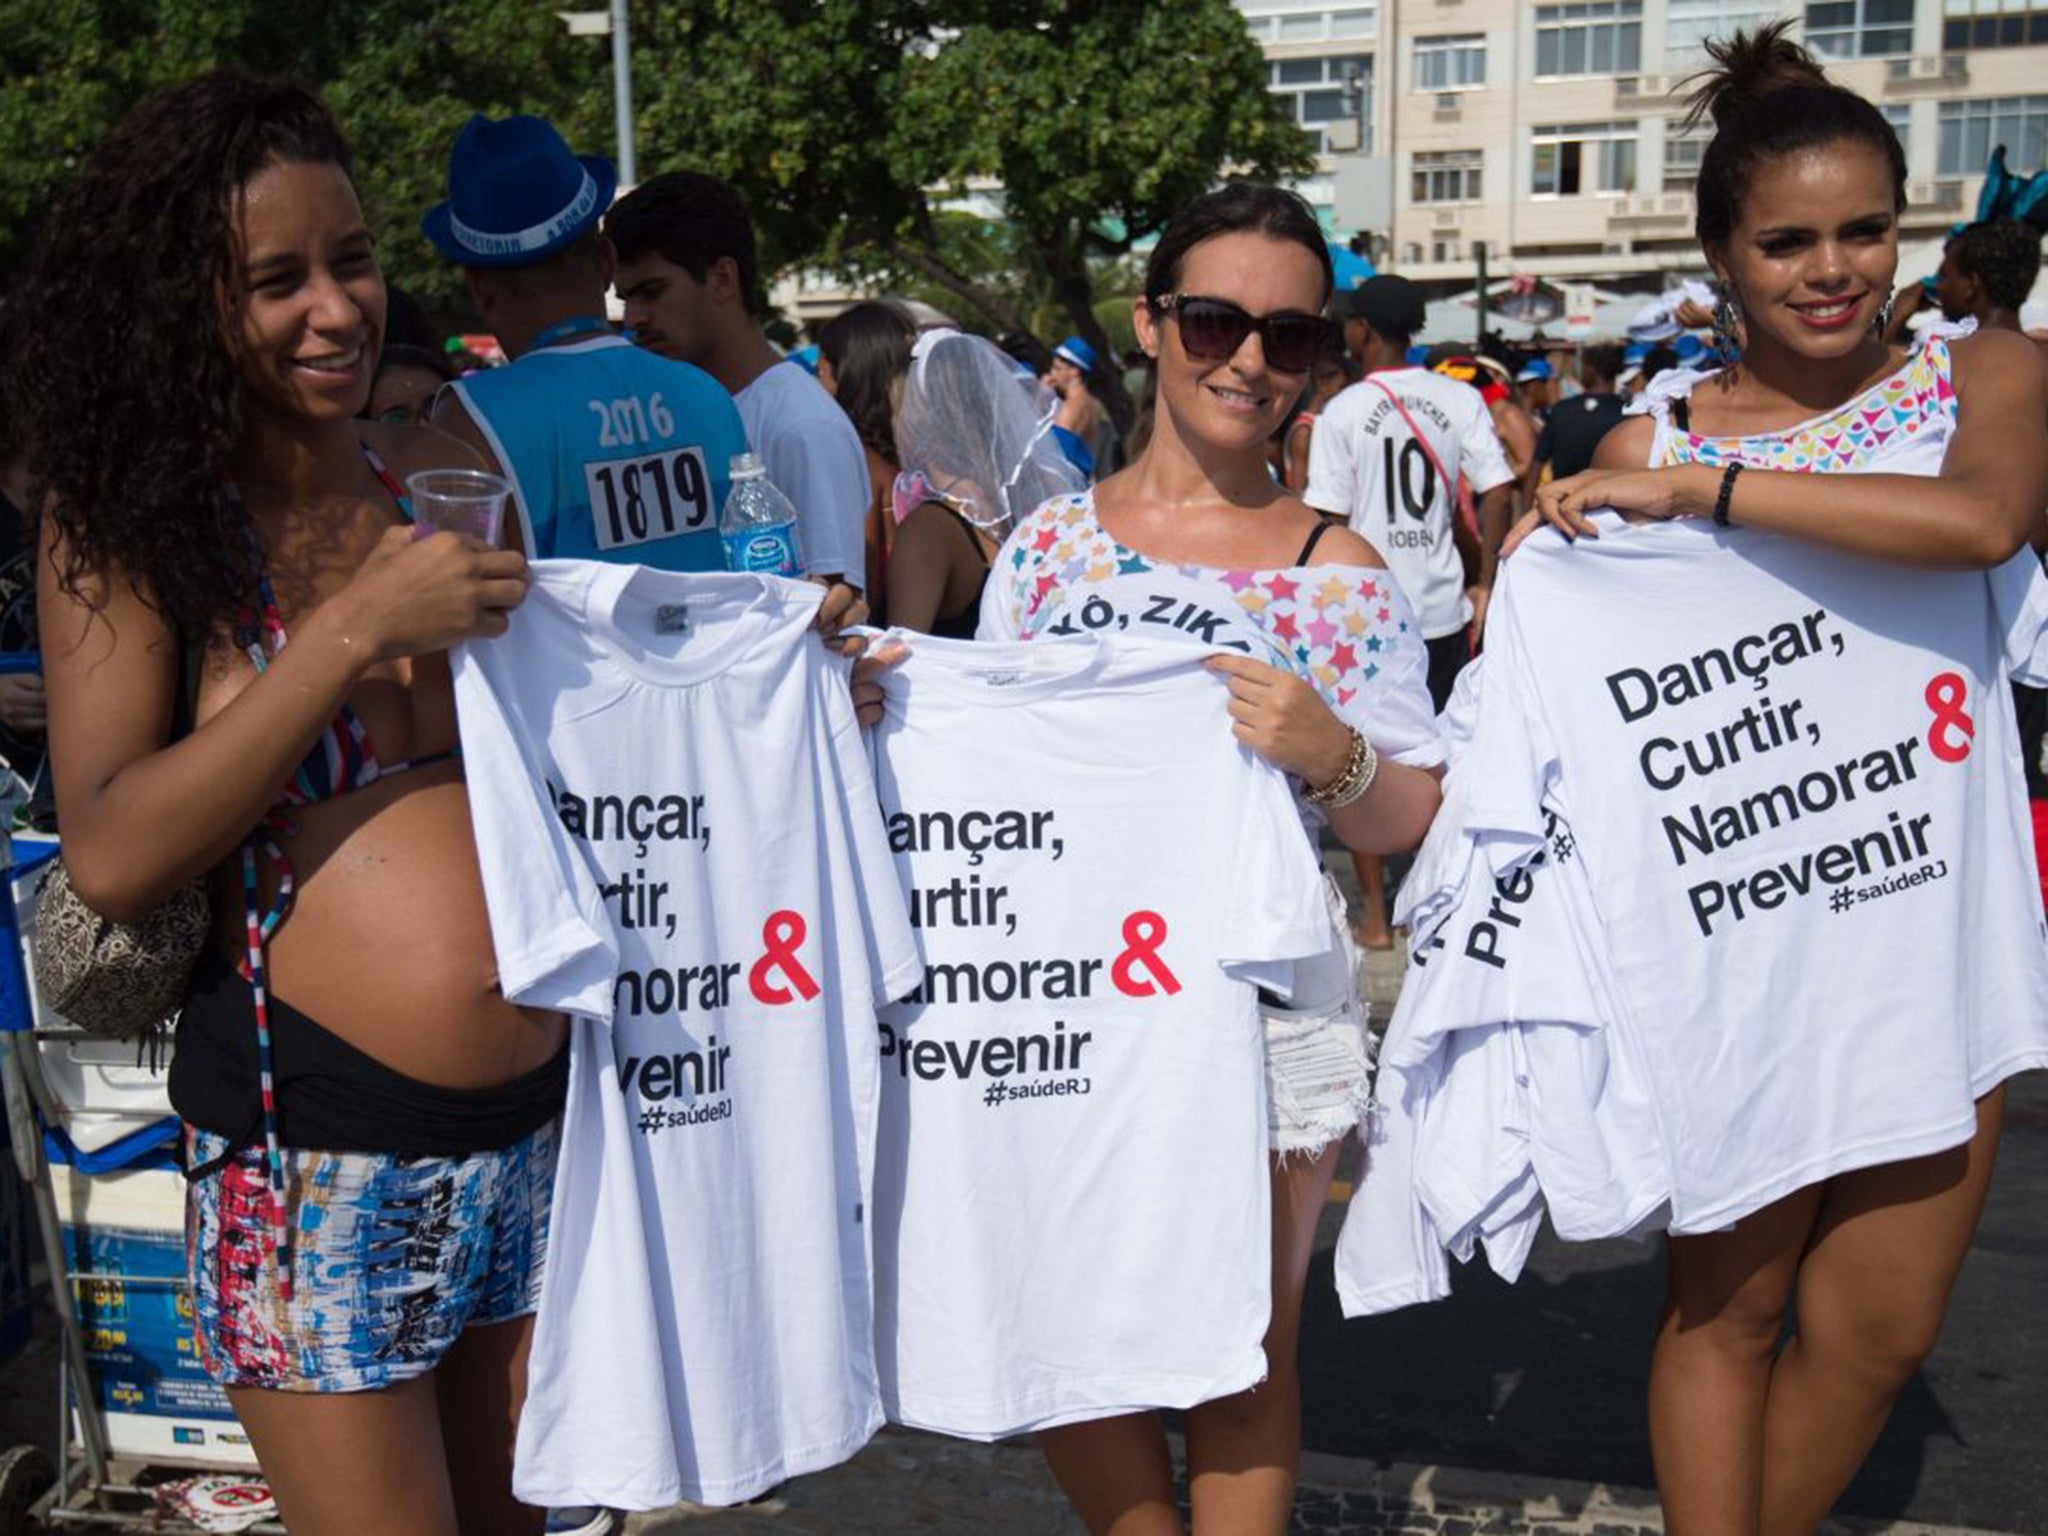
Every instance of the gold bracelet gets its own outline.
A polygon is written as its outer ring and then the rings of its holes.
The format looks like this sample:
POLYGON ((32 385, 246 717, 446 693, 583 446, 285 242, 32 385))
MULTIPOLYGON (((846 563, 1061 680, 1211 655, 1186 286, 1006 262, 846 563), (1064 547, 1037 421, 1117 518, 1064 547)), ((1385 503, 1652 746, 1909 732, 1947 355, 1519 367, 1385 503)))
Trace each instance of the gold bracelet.
POLYGON ((1305 799, 1310 803, 1327 810, 1339 809, 1356 801, 1368 791, 1376 776, 1378 764, 1377 752, 1362 733, 1354 729, 1350 756, 1344 769, 1335 779, 1320 789, 1307 791, 1305 799))

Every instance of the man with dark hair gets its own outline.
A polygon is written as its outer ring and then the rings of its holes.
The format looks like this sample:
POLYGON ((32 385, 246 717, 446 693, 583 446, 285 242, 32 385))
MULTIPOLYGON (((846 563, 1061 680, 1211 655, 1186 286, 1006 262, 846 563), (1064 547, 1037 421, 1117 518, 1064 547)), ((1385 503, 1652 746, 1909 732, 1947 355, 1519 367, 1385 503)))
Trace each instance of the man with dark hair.
POLYGON ((1557 402, 1539 434, 1530 471, 1525 481, 1525 493, 1532 498, 1544 464, 1550 464, 1552 477, 1560 480, 1589 468, 1600 440, 1622 417, 1625 403, 1615 389, 1623 355, 1619 345, 1597 345, 1586 348, 1580 355, 1581 394, 1557 402))
POLYGON ((1957 321, 1974 316, 1982 328, 2019 330, 2018 312, 2036 283, 2041 271, 2041 237, 2030 225, 2014 220, 1994 220, 1967 226, 1947 242, 1935 282, 1935 296, 1948 320, 1957 321))
MULTIPOLYGON (((1481 624, 1499 547, 1511 517, 1514 477, 1482 395, 1467 384, 1407 361, 1411 340, 1425 322, 1421 289, 1405 278, 1382 273, 1338 296, 1346 344, 1365 376, 1339 393, 1320 413, 1309 446, 1309 477, 1302 499, 1318 512, 1342 518, 1377 549, 1412 606, 1428 653, 1428 686, 1439 710, 1446 703, 1457 674, 1473 653, 1467 626, 1481 624), (1461 479, 1477 494, 1481 550, 1479 583, 1468 592, 1455 532, 1461 479)), ((1354 857, 1364 902, 1355 937, 1366 948, 1390 948, 1381 861, 1361 854, 1354 857)))
POLYGON ((651 356, 612 333, 604 315, 612 259, 597 226, 617 178, 609 161, 575 156, 550 123, 525 115, 494 121, 478 115, 463 128, 450 151, 447 198, 425 216, 422 229, 444 258, 461 266, 473 300, 512 363, 455 381, 440 392, 432 419, 482 453, 509 479, 519 539, 529 556, 594 558, 688 572, 724 568, 717 523, 733 455, 747 451, 744 427, 728 395, 702 370, 651 356))
POLYGON ((627 326, 634 340, 649 351, 703 368, 731 393, 768 475, 796 507, 804 558, 811 574, 860 583, 866 568, 864 530, 870 487, 864 452, 852 422, 822 386, 802 367, 787 366, 761 327, 767 309, 752 222, 737 191, 713 176, 670 171, 645 182, 610 208, 604 227, 618 262, 614 285, 625 305, 627 326))
MULTIPOLYGON (((2018 313, 2040 275, 2042 238, 2030 225, 2014 220, 1994 220, 1970 225, 1948 240, 1935 283, 1935 296, 1950 321, 1974 317, 1981 328, 2021 331, 2018 313)), ((2048 901, 2048 753, 2048 692, 2016 684, 2012 687, 2037 850, 2043 872, 2044 901, 2048 901)), ((2032 544, 2038 554, 2048 549, 2048 516, 2037 520, 2032 544)), ((2048 346, 2037 342, 2037 351, 2048 366, 2048 346)))

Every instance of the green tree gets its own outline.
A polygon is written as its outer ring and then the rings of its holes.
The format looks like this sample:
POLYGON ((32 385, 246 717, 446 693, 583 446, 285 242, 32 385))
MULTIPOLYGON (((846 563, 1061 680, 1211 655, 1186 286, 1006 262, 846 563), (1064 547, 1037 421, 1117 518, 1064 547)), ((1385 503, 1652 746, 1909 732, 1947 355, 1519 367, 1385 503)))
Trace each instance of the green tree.
MULTIPOLYGON (((1230 0, 932 0, 777 0, 659 0, 636 10, 635 50, 643 161, 650 172, 686 163, 723 175, 746 194, 775 256, 843 270, 886 271, 931 282, 1000 330, 1040 334, 1026 297, 1042 285, 1067 328, 1101 348, 1111 343, 1094 309, 1096 274, 1159 230, 1176 210, 1229 172, 1277 178, 1312 166, 1311 143, 1267 89, 1264 59, 1230 0), (1005 268, 976 270, 962 264, 942 211, 974 195, 997 201, 1006 224, 1005 268)), ((1109 405, 1122 420, 1129 412, 1119 380, 1109 381, 1109 405)))
POLYGON ((441 262, 418 231, 419 216, 442 196, 448 147, 470 113, 529 111, 551 116, 575 142, 606 142, 610 135, 609 66, 603 45, 569 37, 549 5, 527 0, 340 0, 330 5, 274 0, 0 0, 0 287, 24 257, 39 217, 80 159, 143 94, 215 66, 300 78, 322 89, 354 144, 359 185, 389 277, 444 312, 464 306, 460 276, 441 262))

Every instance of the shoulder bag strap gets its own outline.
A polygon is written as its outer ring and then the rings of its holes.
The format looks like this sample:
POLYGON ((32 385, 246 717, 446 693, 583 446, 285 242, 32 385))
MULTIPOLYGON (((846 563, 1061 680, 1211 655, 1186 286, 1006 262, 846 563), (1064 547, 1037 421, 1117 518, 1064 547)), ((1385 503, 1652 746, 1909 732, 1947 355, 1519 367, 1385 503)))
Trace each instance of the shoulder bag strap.
POLYGON ((1366 375, 1364 382, 1374 385, 1388 398, 1409 428, 1413 436, 1421 447, 1435 472, 1439 483, 1445 486, 1456 504, 1457 485, 1445 470, 1440 458, 1427 437, 1392 389, 1383 381, 1372 375, 1366 375))

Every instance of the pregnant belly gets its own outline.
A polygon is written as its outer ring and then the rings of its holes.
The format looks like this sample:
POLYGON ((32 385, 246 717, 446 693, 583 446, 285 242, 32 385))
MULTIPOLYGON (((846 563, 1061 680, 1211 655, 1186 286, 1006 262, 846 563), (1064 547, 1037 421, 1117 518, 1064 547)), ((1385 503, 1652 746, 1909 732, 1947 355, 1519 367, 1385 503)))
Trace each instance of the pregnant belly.
POLYGON ((271 991, 398 1072, 442 1087, 490 1087, 541 1066, 559 1050, 566 1031, 559 1015, 515 1008, 499 994, 495 959, 464 787, 452 768, 360 792, 306 812, 286 849, 297 872, 297 895, 291 913, 268 946, 271 991))

